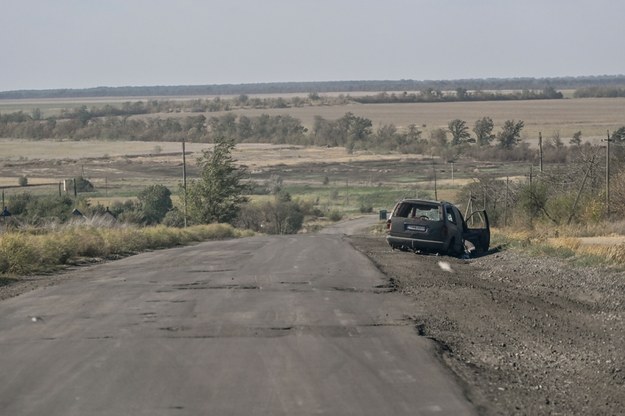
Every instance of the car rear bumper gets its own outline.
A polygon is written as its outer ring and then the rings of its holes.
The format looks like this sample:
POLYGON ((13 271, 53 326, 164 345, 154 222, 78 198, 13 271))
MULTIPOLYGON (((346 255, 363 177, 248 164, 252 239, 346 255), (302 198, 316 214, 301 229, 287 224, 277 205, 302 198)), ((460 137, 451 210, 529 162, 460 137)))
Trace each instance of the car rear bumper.
POLYGON ((393 236, 388 235, 386 239, 389 245, 394 248, 403 246, 412 250, 435 251, 444 251, 447 249, 448 243, 444 241, 431 240, 410 238, 393 236))

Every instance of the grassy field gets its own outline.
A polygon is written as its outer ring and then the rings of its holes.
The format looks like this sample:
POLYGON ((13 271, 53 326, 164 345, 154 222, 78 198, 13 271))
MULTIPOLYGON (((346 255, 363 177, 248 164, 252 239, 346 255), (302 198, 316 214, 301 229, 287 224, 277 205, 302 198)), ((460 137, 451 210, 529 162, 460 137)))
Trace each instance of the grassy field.
POLYGON ((589 139, 605 138, 606 130, 613 130, 625 124, 625 97, 616 99, 576 99, 520 101, 477 102, 427 103, 401 104, 351 104, 342 106, 255 110, 251 109, 235 110, 234 113, 255 116, 265 113, 271 115, 288 114, 301 120, 305 126, 311 127, 316 115, 329 119, 339 118, 347 112, 371 119, 375 128, 384 124, 393 124, 399 127, 405 127, 414 123, 422 129, 427 137, 433 128, 447 128, 448 122, 456 118, 464 120, 472 127, 475 120, 487 116, 493 118, 497 131, 506 119, 524 120, 523 137, 531 143, 537 142, 540 131, 546 139, 559 131, 562 138, 570 138, 576 131, 582 131, 583 137, 589 139))
MULTIPOLYGON (((607 130, 613 131, 625 124, 625 98, 591 98, 585 99, 473 102, 386 104, 354 104, 276 109, 235 109, 231 113, 253 117, 263 114, 274 115, 289 115, 301 120, 307 128, 312 127, 316 115, 328 119, 341 118, 347 112, 372 120, 374 129, 385 124, 393 124, 401 128, 415 123, 424 133, 424 137, 428 137, 431 130, 438 128, 446 129, 450 120, 457 119, 465 120, 471 128, 475 121, 486 116, 491 117, 495 123, 496 132, 506 120, 523 120, 526 124, 521 136, 531 144, 537 144, 539 131, 546 138, 552 137, 557 131, 565 142, 577 131, 581 131, 584 139, 594 141, 604 138, 607 130)), ((184 117, 188 115, 183 113, 175 114, 156 114, 134 117, 184 117)), ((226 112, 205 113, 206 117, 222 115, 226 112)))
MULTIPOLYGON (((568 98, 556 100, 426 103, 392 104, 352 104, 328 106, 315 106, 280 109, 236 109, 232 113, 254 117, 261 114, 278 115, 290 115, 301 120, 306 127, 312 127, 316 115, 329 119, 336 119, 349 112, 372 120, 374 128, 386 124, 393 124, 399 127, 415 124, 423 130, 426 138, 434 128, 446 128, 449 121, 457 118, 464 120, 472 127, 475 120, 488 116, 494 120, 497 131, 506 119, 523 120, 525 124, 522 137, 531 143, 537 143, 539 131, 546 139, 558 132, 565 142, 577 131, 582 131, 583 138, 594 141, 605 137, 607 129, 613 131, 625 124, 625 98, 596 98, 580 99, 568 98)), ((62 108, 73 108, 83 105, 100 107, 106 104, 116 105, 129 101, 144 101, 149 98, 142 97, 109 98, 30 100, 0 100, 0 113, 19 111, 29 112, 36 108, 40 108, 45 116, 59 113, 62 108)), ((163 113, 134 117, 186 117, 192 113, 163 113)), ((210 97, 150 97, 149 99, 185 100, 210 97)), ((208 117, 221 115, 225 112, 204 113, 208 117)), ((285 99, 292 95, 305 96, 306 94, 279 95, 285 99)), ((375 93, 355 93, 349 95, 375 94, 375 93)))
MULTIPOLYGON (((460 162, 455 164, 452 180, 451 165, 417 155, 389 154, 377 155, 366 152, 347 153, 345 149, 261 144, 244 144, 236 147, 234 156, 238 163, 247 166, 252 180, 260 186, 277 177, 282 179, 284 188, 295 198, 311 200, 328 209, 335 208, 347 212, 357 212, 361 206, 370 206, 375 209, 390 209, 396 200, 402 197, 434 197, 433 169, 437 171, 438 197, 454 201, 455 194, 462 185, 469 183, 476 174, 506 175, 526 171, 525 165, 460 162)), ((58 182, 81 175, 95 185, 95 192, 84 194, 94 204, 110 205, 115 201, 135 198, 143 188, 156 183, 167 185, 175 194, 182 179, 182 157, 180 143, 126 142, 101 142, 45 141, 32 142, 6 139, 0 141, 0 187, 11 187, 4 190, 6 198, 25 191, 53 195, 59 192, 58 182), (15 188, 21 175, 27 176, 29 184, 52 184, 39 187, 15 188), (155 146, 162 148, 160 153, 154 151, 155 146)), ((190 144, 187 148, 187 169, 190 180, 197 176, 196 157, 202 149, 210 148, 210 145, 190 144)))

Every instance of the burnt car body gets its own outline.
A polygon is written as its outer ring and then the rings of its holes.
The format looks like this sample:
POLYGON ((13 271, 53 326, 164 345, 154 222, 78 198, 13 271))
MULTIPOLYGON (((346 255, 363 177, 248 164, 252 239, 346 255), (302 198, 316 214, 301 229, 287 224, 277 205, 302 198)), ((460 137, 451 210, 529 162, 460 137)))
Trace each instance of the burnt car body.
POLYGON ((457 207, 447 201, 435 201, 415 199, 405 199, 396 204, 387 223, 387 242, 394 249, 399 249, 405 251, 441 253, 457 256, 473 251, 481 253, 488 251, 490 241, 490 230, 486 211, 475 211, 465 220, 457 207))

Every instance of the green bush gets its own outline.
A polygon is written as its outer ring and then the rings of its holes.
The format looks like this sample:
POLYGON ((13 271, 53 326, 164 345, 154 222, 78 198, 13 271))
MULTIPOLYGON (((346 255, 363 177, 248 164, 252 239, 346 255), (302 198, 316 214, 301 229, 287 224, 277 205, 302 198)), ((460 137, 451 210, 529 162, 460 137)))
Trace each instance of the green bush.
POLYGON ((331 221, 335 221, 333 222, 339 221, 343 218, 343 214, 338 210, 333 210, 329 212, 328 217, 331 221))
POLYGON ((369 213, 373 212, 373 206, 370 204, 362 203, 359 208, 360 213, 369 213))
POLYGON ((167 212, 162 221, 163 226, 182 228, 184 225, 184 213, 175 208, 167 212))

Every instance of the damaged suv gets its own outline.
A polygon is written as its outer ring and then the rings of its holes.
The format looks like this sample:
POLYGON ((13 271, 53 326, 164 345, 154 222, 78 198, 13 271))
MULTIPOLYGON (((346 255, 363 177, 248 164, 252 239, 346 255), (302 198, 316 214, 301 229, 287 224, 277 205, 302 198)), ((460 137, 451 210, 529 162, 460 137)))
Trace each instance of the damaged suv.
POLYGON ((475 211, 465 220, 457 207, 447 201, 434 201, 415 199, 405 199, 396 204, 387 223, 387 242, 394 249, 406 251, 438 253, 459 256, 467 252, 482 253, 488 251, 490 242, 490 230, 486 211, 475 211), (467 225, 471 223, 471 228, 467 225))

